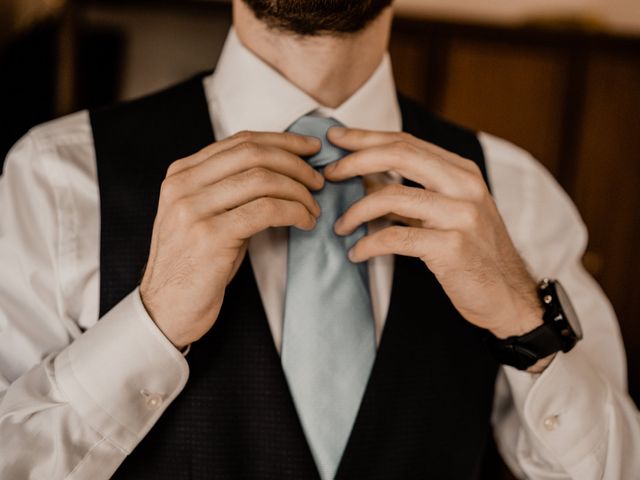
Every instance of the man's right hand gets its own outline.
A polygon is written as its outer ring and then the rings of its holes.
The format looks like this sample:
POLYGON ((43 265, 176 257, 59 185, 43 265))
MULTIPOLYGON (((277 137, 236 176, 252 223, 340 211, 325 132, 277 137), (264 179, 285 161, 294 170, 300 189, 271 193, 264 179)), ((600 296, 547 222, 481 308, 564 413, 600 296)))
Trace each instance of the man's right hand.
POLYGON ((310 191, 323 188, 324 178, 300 157, 315 154, 320 148, 320 140, 288 133, 262 133, 242 132, 173 163, 169 168, 161 189, 158 210, 154 224, 149 258, 140 289, 141 297, 147 311, 164 334, 176 347, 181 348, 201 338, 215 323, 223 301, 225 289, 236 273, 244 257, 250 237, 270 227, 293 226, 306 230, 312 230, 321 211, 310 191))

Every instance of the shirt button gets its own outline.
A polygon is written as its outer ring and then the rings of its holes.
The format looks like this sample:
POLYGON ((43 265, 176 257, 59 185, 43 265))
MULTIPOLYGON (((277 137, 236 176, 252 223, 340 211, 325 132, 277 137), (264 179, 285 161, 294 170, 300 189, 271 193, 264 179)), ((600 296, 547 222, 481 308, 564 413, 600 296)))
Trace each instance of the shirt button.
POLYGON ((154 410, 161 406, 163 399, 162 395, 155 393, 150 393, 146 391, 142 390, 141 393, 145 399, 145 404, 150 410, 154 410))
POLYGON ((546 418, 545 419, 543 423, 544 427, 547 431, 551 431, 555 430, 559 423, 559 416, 557 415, 553 415, 546 418))

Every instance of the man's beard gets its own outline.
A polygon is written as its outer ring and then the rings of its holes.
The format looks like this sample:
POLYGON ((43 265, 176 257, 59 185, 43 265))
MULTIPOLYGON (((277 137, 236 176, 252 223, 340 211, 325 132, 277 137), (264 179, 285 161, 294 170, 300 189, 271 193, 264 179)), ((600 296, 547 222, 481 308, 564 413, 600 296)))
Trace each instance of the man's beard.
POLYGON ((265 22, 269 27, 302 35, 338 34, 353 33, 362 30, 368 23, 376 18, 385 8, 391 4, 393 0, 244 0, 259 20, 265 22))

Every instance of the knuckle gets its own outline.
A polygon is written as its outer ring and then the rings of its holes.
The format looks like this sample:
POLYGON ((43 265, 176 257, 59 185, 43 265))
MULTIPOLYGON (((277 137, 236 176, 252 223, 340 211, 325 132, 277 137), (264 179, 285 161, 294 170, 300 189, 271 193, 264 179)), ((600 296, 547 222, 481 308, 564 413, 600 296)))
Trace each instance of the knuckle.
POLYGON ((163 200, 171 202, 179 198, 181 190, 181 182, 174 176, 170 176, 172 177, 168 177, 162 182, 160 195, 163 200))
POLYGON ((426 162, 427 162, 435 168, 441 169, 448 163, 445 159, 440 153, 436 152, 430 152, 428 156, 425 158, 426 162))
POLYGON ((250 157, 255 157, 260 153, 261 149, 260 145, 252 141, 243 141, 237 145, 236 150, 250 157))
POLYGON ((416 193, 423 202, 430 202, 434 203, 437 202, 438 198, 437 194, 430 190, 422 188, 423 189, 416 189, 416 193))
POLYGON ((410 143, 403 141, 397 141, 390 144, 389 157, 393 159, 393 163, 400 168, 404 167, 408 169, 419 153, 418 148, 410 143))
POLYGON ((167 170, 165 178, 173 175, 183 168, 182 167, 182 166, 184 162, 182 159, 178 160, 177 160, 170 164, 167 170))
POLYGON ((261 212, 260 204, 262 199, 259 199, 234 210, 233 222, 243 230, 251 231, 254 227, 255 223, 261 212))
POLYGON ((410 240, 410 230, 406 228, 398 227, 391 227, 386 230, 385 234, 381 238, 383 244, 387 247, 405 246, 410 240))
POLYGON ((421 202, 425 200, 425 193, 424 189, 417 188, 413 187, 405 187, 403 191, 404 196, 406 197, 408 201, 415 202, 421 202))
POLYGON ((395 245, 398 237, 397 232, 397 228, 392 227, 380 232, 379 237, 380 243, 386 247, 391 247, 395 245))
POLYGON ((474 200, 483 200, 488 192, 484 180, 480 177, 474 174, 469 174, 465 182, 467 191, 470 197, 474 200))
POLYGON ((401 253, 411 252, 415 250, 417 240, 414 229, 406 227, 391 227, 386 231, 384 236, 381 239, 381 244, 384 246, 386 251, 401 253))
POLYGON ((293 218, 298 219, 307 219, 310 215, 306 208, 302 204, 298 203, 293 204, 292 213, 293 218))
POLYGON ((235 133, 232 137, 232 138, 241 142, 249 142, 252 138, 253 136, 251 132, 246 130, 245 130, 235 133))
POLYGON ((416 235, 414 230, 410 228, 403 228, 400 237, 400 242, 402 246, 406 248, 410 248, 414 247, 417 241, 416 235))
POLYGON ((405 192, 404 193, 405 188, 403 185, 399 184, 392 184, 385 187, 380 192, 387 196, 394 197, 402 196, 405 192))
POLYGON ((274 199, 267 197, 261 197, 255 201, 254 206, 255 209, 254 214, 263 216, 270 217, 277 214, 278 210, 274 199))
POLYGON ((305 187, 298 185, 294 185, 293 189, 294 193, 292 196, 292 200, 296 200, 306 209, 306 205, 317 203, 312 194, 305 187))
POLYGON ((391 144, 392 149, 399 154, 411 154, 416 151, 416 147, 408 141, 401 140, 397 140, 391 144))
POLYGON ((406 132, 400 132, 399 137, 402 141, 409 143, 415 141, 415 137, 412 135, 406 132))
POLYGON ((247 176, 249 181, 254 182, 260 184, 266 183, 272 181, 273 177, 272 173, 267 169, 263 167, 254 167, 247 171, 247 176))
POLYGON ((394 197, 399 198, 408 202, 420 202, 425 200, 425 193, 424 189, 417 188, 413 187, 408 187, 401 184, 394 184, 387 187, 387 195, 394 197))
POLYGON ((482 172, 479 166, 474 162, 470 160, 464 159, 464 161, 469 168, 470 171, 475 175, 479 177, 482 177, 482 172))

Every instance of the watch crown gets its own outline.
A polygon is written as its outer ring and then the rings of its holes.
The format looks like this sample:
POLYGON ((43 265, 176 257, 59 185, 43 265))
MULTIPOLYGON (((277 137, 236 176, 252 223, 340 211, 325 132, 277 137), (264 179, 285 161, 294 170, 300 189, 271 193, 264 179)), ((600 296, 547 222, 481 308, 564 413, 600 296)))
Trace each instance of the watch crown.
POLYGON ((549 304, 551 303, 553 299, 552 296, 547 294, 543 297, 543 301, 545 304, 549 304))

